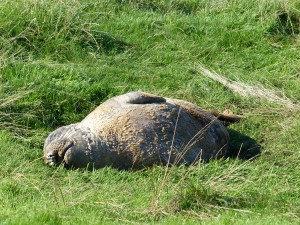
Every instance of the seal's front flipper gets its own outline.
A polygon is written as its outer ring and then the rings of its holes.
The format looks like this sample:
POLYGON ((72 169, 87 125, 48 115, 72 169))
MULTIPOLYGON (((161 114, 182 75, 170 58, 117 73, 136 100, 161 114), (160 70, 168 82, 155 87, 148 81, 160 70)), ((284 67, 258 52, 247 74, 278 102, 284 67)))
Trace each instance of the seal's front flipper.
POLYGON ((119 102, 130 104, 146 104, 157 103, 161 103, 166 102, 166 99, 162 97, 158 96, 143 92, 131 92, 117 97, 115 100, 116 100, 119 102))
POLYGON ((222 121, 225 126, 227 126, 233 123, 239 122, 240 120, 244 118, 243 116, 225 112, 221 113, 217 111, 209 111, 210 113, 216 117, 221 121, 222 121))

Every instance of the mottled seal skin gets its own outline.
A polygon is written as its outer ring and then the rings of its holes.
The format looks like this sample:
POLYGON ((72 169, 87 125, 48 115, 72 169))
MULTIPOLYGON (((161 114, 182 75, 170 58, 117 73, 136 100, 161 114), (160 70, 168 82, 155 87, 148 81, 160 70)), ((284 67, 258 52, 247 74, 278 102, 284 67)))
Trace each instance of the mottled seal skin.
POLYGON ((228 152, 229 140, 228 132, 222 122, 215 117, 216 112, 208 112, 191 103, 180 100, 165 98, 141 92, 131 92, 108 100, 99 106, 84 119, 81 122, 61 127, 50 134, 46 140, 44 146, 44 153, 45 163, 49 165, 56 165, 63 164, 67 167, 76 168, 93 168, 95 169, 110 166, 121 169, 140 168, 159 164, 163 165, 182 164, 190 165, 200 161, 207 161, 212 158, 217 158, 225 156, 228 152))

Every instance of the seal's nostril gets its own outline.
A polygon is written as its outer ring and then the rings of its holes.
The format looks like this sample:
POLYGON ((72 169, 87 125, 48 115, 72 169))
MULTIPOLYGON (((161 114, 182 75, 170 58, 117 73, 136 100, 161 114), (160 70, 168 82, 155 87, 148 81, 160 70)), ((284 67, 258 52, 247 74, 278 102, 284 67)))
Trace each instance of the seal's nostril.
POLYGON ((56 160, 55 155, 51 154, 53 153, 48 153, 45 158, 45 161, 48 165, 53 166, 56 164, 56 160))
POLYGON ((53 154, 49 153, 47 155, 47 159, 50 160, 54 160, 55 158, 55 156, 53 154))

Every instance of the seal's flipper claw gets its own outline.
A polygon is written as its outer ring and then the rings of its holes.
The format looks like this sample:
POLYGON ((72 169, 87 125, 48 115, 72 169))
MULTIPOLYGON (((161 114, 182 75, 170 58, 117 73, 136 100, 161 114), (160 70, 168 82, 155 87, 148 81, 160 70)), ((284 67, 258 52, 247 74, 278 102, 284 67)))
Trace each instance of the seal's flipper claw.
POLYGON ((244 118, 242 115, 231 114, 225 113, 221 113, 217 111, 210 111, 210 113, 216 117, 226 126, 227 126, 233 123, 237 123, 238 122, 244 118))

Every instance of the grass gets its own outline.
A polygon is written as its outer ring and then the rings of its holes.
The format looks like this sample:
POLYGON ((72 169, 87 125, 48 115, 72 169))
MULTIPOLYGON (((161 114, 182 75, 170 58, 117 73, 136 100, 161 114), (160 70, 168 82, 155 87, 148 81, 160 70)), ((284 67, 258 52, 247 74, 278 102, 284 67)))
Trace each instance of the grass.
POLYGON ((245 224, 298 224, 300 215, 300 153, 299 149, 300 117, 299 109, 300 93, 300 57, 300 4, 296 1, 242 1, 148 0, 111 0, 101 1, 93 0, 40 1, 18 0, 13 2, 5 0, 0 2, 0 205, 0 223, 7 224, 122 224, 126 223, 157 224, 245 224), (243 154, 253 156, 248 143, 249 137, 262 146, 260 157, 253 160, 230 158, 190 167, 165 168, 157 166, 136 171, 120 171, 110 168, 90 172, 82 170, 66 170, 62 168, 49 168, 41 162, 43 143, 48 134, 57 127, 81 120, 94 108, 106 99, 133 90, 139 90, 165 96, 184 99, 207 109, 222 111, 228 109, 246 117, 243 121, 230 127, 235 151, 243 144, 243 154), (282 97, 288 98, 296 106, 291 108, 282 104, 253 96, 244 96, 226 86, 211 79, 199 70, 199 64, 229 80, 265 88, 282 97))

